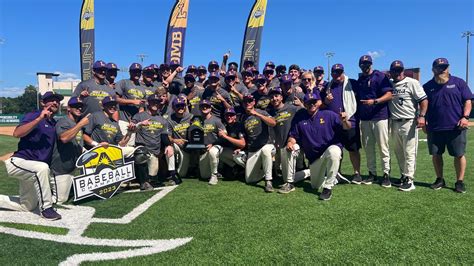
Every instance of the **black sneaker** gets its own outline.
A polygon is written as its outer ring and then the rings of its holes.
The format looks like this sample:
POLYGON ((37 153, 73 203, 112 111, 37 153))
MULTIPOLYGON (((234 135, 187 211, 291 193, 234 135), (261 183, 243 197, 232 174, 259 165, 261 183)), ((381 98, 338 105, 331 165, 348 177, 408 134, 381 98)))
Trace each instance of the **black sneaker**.
POLYGON ((52 207, 46 209, 41 212, 41 217, 43 217, 45 219, 53 221, 54 220, 58 220, 62 218, 60 214, 55 211, 52 207))
POLYGON ((460 193, 466 193, 466 190, 465 185, 463 181, 458 181, 455 183, 455 187, 454 191, 460 193))
POLYGON ((285 194, 287 194, 293 191, 295 191, 295 186, 291 183, 285 183, 278 191, 278 193, 285 194))
POLYGON ((338 172, 336 176, 336 178, 338 182, 338 184, 347 184, 351 182, 340 173, 338 172))
POLYGON ((355 175, 354 173, 351 183, 359 185, 362 183, 362 178, 359 173, 356 173, 355 175))
POLYGON ((393 185, 400 187, 401 186, 406 182, 408 178, 406 176, 402 175, 401 175, 400 179, 393 183, 393 185))
POLYGON ((320 195, 319 194, 319 199, 325 201, 330 200, 332 196, 332 191, 331 189, 323 188, 323 189, 320 195))
POLYGON ((398 189, 401 191, 411 191, 415 189, 415 186, 413 182, 414 181, 409 178, 405 177, 404 176, 403 181, 401 178, 401 183, 398 189))
POLYGON ((272 181, 267 181, 266 180, 265 185, 264 191, 268 193, 270 193, 274 191, 272 184, 272 181))
POLYGON ((364 180, 363 179, 362 184, 370 185, 375 182, 377 178, 376 175, 372 174, 374 173, 369 172, 369 176, 364 180))
POLYGON ((440 177, 437 177, 435 181, 430 187, 435 190, 438 190, 446 186, 444 178, 440 177))
POLYGON ((143 184, 140 184, 140 190, 145 191, 152 190, 154 189, 152 185, 148 182, 144 182, 143 184))
POLYGON ((389 175, 386 172, 383 176, 383 181, 382 179, 381 185, 382 187, 389 188, 391 187, 391 183, 389 175))

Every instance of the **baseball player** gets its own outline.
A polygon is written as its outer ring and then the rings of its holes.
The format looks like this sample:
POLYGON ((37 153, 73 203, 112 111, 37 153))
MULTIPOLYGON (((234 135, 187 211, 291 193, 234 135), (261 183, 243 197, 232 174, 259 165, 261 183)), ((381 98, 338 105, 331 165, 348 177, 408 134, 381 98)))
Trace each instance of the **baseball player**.
POLYGON ((242 78, 242 83, 247 89, 248 93, 252 93, 257 90, 257 88, 254 83, 254 76, 251 70, 252 69, 246 69, 241 72, 242 78))
POLYGON ((52 206, 53 203, 51 189, 50 164, 54 146, 57 138, 55 127, 56 123, 54 116, 58 111, 61 99, 65 98, 61 95, 48 91, 42 96, 41 101, 42 109, 28 113, 14 130, 13 136, 19 138, 18 149, 5 163, 8 175, 19 179, 20 190, 19 191, 19 203, 10 200, 8 196, 2 196, 0 199, 0 208, 10 209, 20 211, 33 211, 38 207, 42 217, 49 220, 56 220, 61 219, 61 215, 54 210, 52 206))
POLYGON ((173 112, 167 119, 169 126, 170 140, 173 145, 174 149, 174 153, 178 159, 177 162, 178 170, 178 174, 180 177, 184 177, 187 175, 190 161, 190 155, 185 149, 186 144, 187 140, 187 129, 189 128, 191 120, 193 115, 187 112, 186 111, 186 101, 180 98, 175 98, 172 104, 173 108, 173 112))
POLYGON ((317 66, 315 67, 314 67, 313 71, 315 78, 315 87, 320 91, 326 87, 328 82, 324 80, 324 68, 321 66, 317 66))
MULTIPOLYGON (((351 129, 343 131, 341 137, 341 141, 344 147, 349 153, 350 158, 354 173, 351 182, 355 184, 361 184, 362 180, 360 173, 360 151, 361 145, 359 124, 359 120, 356 114, 357 108, 357 102, 353 88, 357 87, 357 81, 349 78, 344 74, 344 66, 341 64, 334 64, 331 68, 331 73, 332 79, 326 87, 321 90, 321 96, 323 104, 322 109, 330 110, 337 114, 338 114, 342 111, 346 113, 351 123, 351 129)), ((344 176, 338 173, 337 177, 339 182, 349 182, 344 176)))
POLYGON ((298 65, 294 64, 289 66, 289 74, 291 77, 293 82, 293 87, 299 87, 300 83, 301 83, 300 76, 300 68, 298 65))
POLYGON ((318 198, 322 200, 329 200, 332 196, 332 189, 337 183, 336 177, 339 167, 342 151, 342 147, 339 137, 343 129, 350 129, 351 125, 345 113, 341 112, 339 115, 329 110, 319 110, 318 106, 320 105, 321 100, 318 93, 309 93, 305 95, 304 102, 306 108, 306 112, 298 112, 293 121, 293 125, 290 131, 287 146, 287 150, 291 151, 295 150, 295 144, 299 144, 310 164, 311 186, 318 191, 320 187, 324 188, 318 198))
POLYGON ((255 81, 257 89, 256 91, 252 93, 252 95, 256 102, 255 107, 255 108, 263 110, 266 110, 270 104, 270 97, 268 94, 269 90, 267 86, 268 82, 265 76, 261 74, 260 74, 256 76, 255 81))
POLYGON ((225 125, 225 130, 219 130, 218 135, 222 139, 222 145, 223 149, 220 158, 220 162, 232 167, 234 176, 239 172, 238 166, 245 168, 245 164, 241 164, 241 162, 236 159, 243 150, 246 144, 244 136, 244 131, 242 123, 238 122, 237 114, 234 108, 230 108, 225 111, 224 115, 225 125))
POLYGON ((272 154, 275 150, 271 136, 269 127, 274 127, 276 123, 275 119, 269 115, 266 111, 255 108, 256 102, 252 94, 246 94, 243 100, 245 111, 245 113, 242 118, 244 125, 247 148, 247 159, 245 171, 245 177, 246 183, 255 183, 264 178, 265 182, 264 192, 273 192, 272 177, 272 154))
POLYGON ((82 131, 84 127, 88 125, 90 113, 81 119, 84 106, 79 97, 71 97, 68 103, 67 112, 66 116, 58 120, 55 127, 57 136, 57 139, 51 162, 51 170, 54 182, 53 181, 52 190, 53 202, 58 203, 62 203, 68 200, 73 179, 73 173, 76 168, 76 162, 84 150, 83 146, 83 136, 82 131))
POLYGON ((212 114, 219 119, 223 117, 224 110, 232 107, 229 93, 223 89, 219 87, 219 74, 216 72, 211 72, 209 75, 207 87, 202 92, 197 94, 202 99, 209 100, 212 106, 212 114))
POLYGON ((243 85, 241 83, 237 83, 237 78, 236 71, 229 71, 226 75, 224 81, 224 85, 223 89, 228 92, 230 96, 231 104, 236 111, 240 113, 242 113, 243 109, 242 104, 243 95, 247 94, 248 93, 248 89, 243 85))
POLYGON ((438 58, 432 63, 433 78, 423 85, 424 90, 428 97, 428 110, 426 114, 427 125, 426 128, 428 136, 428 145, 437 177, 431 188, 435 190, 440 189, 446 185, 443 173, 443 154, 446 147, 450 156, 454 157, 454 163, 456 174, 455 192, 462 193, 466 192, 465 184, 463 182, 467 163, 465 154, 466 146, 467 133, 469 118, 472 108, 472 93, 465 81, 460 78, 450 75, 449 68, 449 61, 445 58, 438 58))
POLYGON ((153 94, 147 97, 147 109, 146 111, 135 114, 132 119, 132 123, 136 129, 136 146, 141 146, 146 147, 149 153, 151 154, 146 164, 143 168, 141 165, 137 165, 140 170, 139 178, 140 188, 143 190, 153 189, 152 185, 148 182, 150 178, 156 177, 159 169, 159 155, 164 154, 167 163, 168 175, 168 179, 173 181, 176 184, 181 183, 176 176, 175 166, 174 151, 169 139, 168 122, 158 113, 158 105, 161 100, 159 96, 155 94, 153 94), (162 152, 162 147, 164 147, 164 152, 162 152))
POLYGON ((390 118, 390 125, 395 154, 398 162, 401 175, 399 190, 404 191, 410 191, 416 189, 413 182, 416 166, 416 157, 418 145, 418 129, 426 125, 425 119, 428 103, 427 97, 422 87, 418 81, 404 75, 404 67, 403 62, 399 60, 394 60, 390 66, 390 75, 393 80, 393 99, 389 102, 390 118))
MULTIPOLYGON (((276 124, 273 129, 275 134, 275 140, 276 156, 275 165, 282 170, 282 176, 285 183, 278 192, 281 193, 289 193, 295 190, 293 183, 294 182, 293 178, 295 174, 295 167, 288 167, 287 161, 288 161, 287 157, 296 155, 295 153, 291 153, 286 149, 286 145, 289 131, 290 131, 292 121, 296 113, 299 108, 291 104, 285 104, 283 101, 283 93, 281 88, 277 87, 270 90, 269 94, 271 98, 271 106, 269 109, 269 114, 276 120, 276 124)), ((291 162, 297 159, 295 158, 291 158, 291 162)))
POLYGON ((275 77, 275 66, 273 62, 270 61, 266 63, 266 64, 263 71, 263 74, 266 78, 268 82, 268 88, 271 89, 277 87, 281 86, 280 85, 279 79, 275 77))
POLYGON ((377 181, 376 162, 376 144, 378 146, 382 163, 383 177, 382 176, 381 186, 386 188, 391 187, 390 175, 390 157, 388 127, 388 119, 389 115, 388 104, 392 97, 392 88, 388 78, 381 72, 372 68, 372 58, 368 55, 362 55, 359 60, 359 66, 362 71, 362 75, 358 78, 358 84, 354 90, 358 104, 357 109, 360 116, 360 121, 362 145, 366 151, 367 165, 369 176, 361 183, 369 185, 377 181))
POLYGON ((190 112, 194 115, 200 115, 201 113, 199 107, 199 103, 201 100, 200 96, 204 90, 205 89, 197 85, 194 76, 190 74, 186 74, 184 78, 185 84, 185 88, 183 92, 186 96, 187 100, 189 103, 189 108, 190 112))
POLYGON ((199 162, 199 166, 200 174, 202 179, 209 179, 209 185, 216 185, 218 182, 218 177, 221 175, 218 173, 219 157, 222 152, 222 146, 218 144, 221 142, 218 136, 218 132, 221 130, 225 131, 225 127, 222 123, 220 119, 216 117, 212 114, 211 107, 212 105, 210 101, 204 99, 200 103, 201 114, 203 121, 204 141, 204 145, 206 145, 206 151, 200 155, 199 162))
POLYGON ((154 83, 156 74, 155 70, 152 66, 148 66, 143 68, 142 73, 143 80, 141 84, 144 93, 144 97, 147 98, 155 93, 158 87, 156 83, 154 83))
POLYGON ((109 86, 108 82, 106 80, 106 72, 107 70, 105 61, 97 60, 93 65, 93 77, 90 79, 79 83, 74 90, 71 97, 80 97, 84 105, 83 116, 94 112, 101 111, 101 107, 100 102, 104 97, 109 96, 115 96, 115 92, 113 88, 109 86))
POLYGON ((114 89, 115 89, 115 82, 118 72, 118 66, 114 63, 109 62, 109 63, 106 64, 106 79, 109 84, 110 87, 114 89))
POLYGON ((197 77, 198 79, 196 83, 199 86, 204 87, 204 84, 206 80, 207 76, 207 70, 205 66, 201 65, 197 68, 197 77))
POLYGON ((129 157, 133 154, 134 148, 126 146, 130 138, 131 131, 128 131, 125 136, 122 133, 119 125, 117 121, 112 118, 117 111, 118 107, 116 99, 114 97, 106 96, 101 103, 103 109, 102 111, 93 113, 89 118, 89 124, 85 127, 83 137, 85 144, 90 147, 94 147, 99 145, 107 147, 109 144, 118 145, 120 146, 125 157, 129 157))

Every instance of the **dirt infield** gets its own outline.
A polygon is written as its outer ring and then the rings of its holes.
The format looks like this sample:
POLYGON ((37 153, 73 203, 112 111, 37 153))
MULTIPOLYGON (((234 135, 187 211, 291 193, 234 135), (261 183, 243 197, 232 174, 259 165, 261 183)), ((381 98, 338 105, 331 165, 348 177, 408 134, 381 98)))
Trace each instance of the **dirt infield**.
POLYGON ((5 135, 12 136, 13 134, 13 132, 15 128, 15 126, 6 126, 4 127, 0 127, 0 135, 5 135))

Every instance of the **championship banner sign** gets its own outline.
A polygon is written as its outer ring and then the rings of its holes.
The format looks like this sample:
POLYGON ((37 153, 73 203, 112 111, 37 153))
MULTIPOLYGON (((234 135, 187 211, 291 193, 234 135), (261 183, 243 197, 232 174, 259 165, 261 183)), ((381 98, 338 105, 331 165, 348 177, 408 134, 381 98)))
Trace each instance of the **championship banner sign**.
POLYGON ((266 9, 267 4, 267 0, 256 0, 252 8, 248 18, 243 44, 241 57, 240 66, 243 67, 245 61, 249 60, 254 62, 255 67, 258 69, 259 58, 260 54, 261 39, 263 31, 266 9))
POLYGON ((95 37, 94 32, 95 28, 94 23, 94 0, 83 0, 80 17, 80 49, 81 71, 81 79, 84 81, 92 78, 92 66, 94 61, 95 53, 95 37))
POLYGON ((166 40, 164 62, 168 64, 176 64, 183 65, 184 54, 185 36, 187 25, 189 2, 189 0, 177 0, 172 10, 169 21, 166 40))
POLYGON ((73 178, 74 196, 74 201, 81 200, 92 196, 96 196, 100 198, 105 199, 112 197, 119 188, 122 183, 129 181, 135 178, 134 164, 131 162, 125 163, 122 150, 118 146, 110 145, 107 148, 99 146, 87 151, 80 156, 76 162, 76 166, 81 169, 83 174, 73 178))

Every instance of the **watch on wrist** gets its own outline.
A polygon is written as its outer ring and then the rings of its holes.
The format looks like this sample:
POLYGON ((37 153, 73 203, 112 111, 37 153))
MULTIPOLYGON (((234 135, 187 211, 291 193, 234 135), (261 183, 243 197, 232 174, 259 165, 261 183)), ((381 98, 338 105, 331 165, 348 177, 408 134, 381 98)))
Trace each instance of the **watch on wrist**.
POLYGON ((374 105, 377 105, 379 103, 377 99, 374 99, 374 105))
POLYGON ((464 116, 461 118, 464 118, 468 120, 469 120, 469 116, 464 116))
POLYGON ((423 114, 419 114, 418 117, 421 118, 425 118, 425 115, 423 114))

